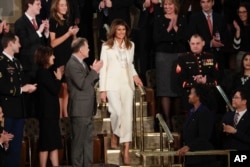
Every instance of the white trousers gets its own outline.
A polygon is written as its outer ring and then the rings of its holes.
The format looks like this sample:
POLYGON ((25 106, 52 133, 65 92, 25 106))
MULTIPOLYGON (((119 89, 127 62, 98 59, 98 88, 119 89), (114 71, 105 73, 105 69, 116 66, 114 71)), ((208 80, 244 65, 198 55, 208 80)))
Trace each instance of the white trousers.
POLYGON ((110 114, 112 130, 115 135, 119 136, 120 140, 120 143, 129 142, 133 141, 132 140, 132 129, 133 109, 133 98, 134 92, 130 86, 128 81, 125 76, 121 81, 121 85, 119 90, 113 91, 107 91, 108 105, 109 110, 110 114))

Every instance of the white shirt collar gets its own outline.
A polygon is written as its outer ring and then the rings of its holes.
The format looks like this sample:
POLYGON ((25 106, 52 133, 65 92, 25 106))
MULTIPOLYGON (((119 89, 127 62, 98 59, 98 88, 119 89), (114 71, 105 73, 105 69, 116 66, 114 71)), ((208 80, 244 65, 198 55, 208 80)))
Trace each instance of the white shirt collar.
POLYGON ((213 13, 213 11, 209 14, 205 12, 205 11, 202 10, 202 11, 206 17, 206 19, 208 15, 210 15, 211 20, 212 19, 213 13))
MULTIPOLYGON (((25 14, 30 21, 32 22, 33 17, 32 17, 29 15, 28 14, 26 11, 25 14)), ((35 19, 35 18, 34 17, 34 19, 35 19)))
POLYGON ((246 110, 239 112, 237 111, 235 112, 239 114, 238 119, 238 123, 240 121, 243 116, 247 111, 247 109, 244 109, 246 110))
POLYGON ((2 53, 8 58, 12 61, 13 61, 14 57, 10 55, 9 55, 5 52, 3 51, 2 53))

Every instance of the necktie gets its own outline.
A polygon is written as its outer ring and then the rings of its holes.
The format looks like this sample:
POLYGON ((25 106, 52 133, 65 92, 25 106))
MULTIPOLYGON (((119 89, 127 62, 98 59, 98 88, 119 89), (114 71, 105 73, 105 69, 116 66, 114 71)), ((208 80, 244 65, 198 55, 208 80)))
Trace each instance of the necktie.
POLYGON ((149 8, 149 13, 153 13, 154 11, 154 6, 152 2, 149 8))
POLYGON ((211 36, 213 35, 213 27, 211 19, 211 15, 208 15, 207 17, 207 21, 209 29, 211 36))
POLYGON ((104 15, 107 17, 109 15, 109 11, 108 8, 104 8, 103 11, 104 15))
POLYGON ((38 28, 38 26, 35 19, 34 18, 30 21, 32 21, 32 24, 35 30, 39 29, 38 28))
POLYGON ((19 67, 16 59, 14 58, 13 57, 13 61, 14 63, 16 68, 19 69, 19 67))
POLYGON ((238 122, 239 114, 240 113, 235 112, 234 119, 234 127, 236 127, 238 122))

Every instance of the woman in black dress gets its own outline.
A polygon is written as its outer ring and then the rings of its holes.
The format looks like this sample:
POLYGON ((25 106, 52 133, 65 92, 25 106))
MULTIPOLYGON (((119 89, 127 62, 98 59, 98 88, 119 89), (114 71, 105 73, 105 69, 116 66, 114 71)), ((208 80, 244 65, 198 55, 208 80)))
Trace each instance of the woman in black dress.
POLYGON ((35 55, 36 64, 38 65, 37 78, 37 82, 38 86, 37 90, 38 100, 38 106, 37 106, 39 113, 39 126, 40 130, 39 139, 39 146, 40 154, 39 152, 40 163, 40 167, 46 167, 48 155, 49 155, 51 162, 53 166, 59 166, 58 153, 58 149, 62 148, 61 138, 59 124, 59 94, 61 81, 63 73, 63 68, 57 68, 56 71, 51 70, 51 68, 54 63, 54 57, 52 49, 48 47, 41 47, 36 50, 35 55))
POLYGON ((242 58, 241 63, 241 71, 234 77, 233 82, 232 89, 233 91, 241 87, 245 87, 243 88, 248 89, 250 90, 250 52, 246 53, 245 53, 242 58))
MULTIPOLYGON (((69 6, 67 0, 54 0, 52 3, 51 7, 50 28, 50 38, 51 46, 53 50, 55 57, 55 62, 54 67, 57 68, 61 66, 65 66, 72 53, 71 48, 71 44, 74 38, 76 38, 76 35, 79 30, 79 28, 75 25, 73 26, 69 24, 69 6)), ((62 86, 62 88, 60 94, 60 117, 66 117, 68 116, 67 111, 67 107, 68 97, 66 81, 65 83, 63 79, 62 86)))
POLYGON ((180 54, 186 52, 187 39, 186 36, 186 20, 184 16, 179 15, 179 5, 178 0, 164 0, 161 8, 159 5, 154 7, 155 17, 154 24, 153 37, 155 45, 155 51, 156 51, 155 55, 156 77, 156 92, 157 96, 161 99, 161 104, 163 112, 165 116, 166 123, 170 126, 170 108, 171 100, 179 96, 178 91, 177 80, 175 72, 176 63, 180 54))

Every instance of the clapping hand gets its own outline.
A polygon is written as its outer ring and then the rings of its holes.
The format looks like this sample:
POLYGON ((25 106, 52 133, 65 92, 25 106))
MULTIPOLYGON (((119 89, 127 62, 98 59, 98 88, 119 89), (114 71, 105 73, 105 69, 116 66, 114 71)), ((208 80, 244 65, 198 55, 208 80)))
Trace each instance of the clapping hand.
POLYGON ((36 91, 37 87, 37 84, 27 84, 22 87, 21 88, 22 92, 29 93, 34 93, 32 92, 36 91))
POLYGON ((61 66, 57 68, 55 72, 54 70, 54 74, 56 78, 56 79, 61 80, 64 73, 64 66, 61 66))
POLYGON ((91 66, 90 67, 90 68, 98 73, 99 73, 101 68, 102 68, 103 64, 103 62, 104 61, 100 60, 101 61, 95 60, 91 66))

